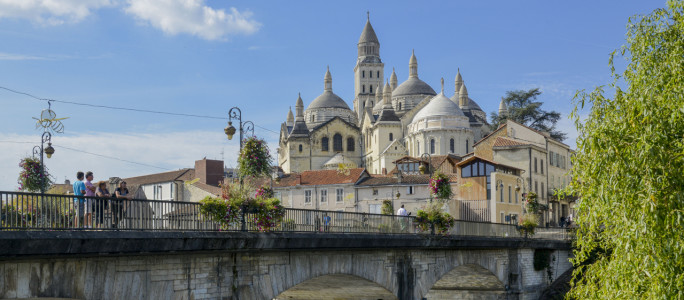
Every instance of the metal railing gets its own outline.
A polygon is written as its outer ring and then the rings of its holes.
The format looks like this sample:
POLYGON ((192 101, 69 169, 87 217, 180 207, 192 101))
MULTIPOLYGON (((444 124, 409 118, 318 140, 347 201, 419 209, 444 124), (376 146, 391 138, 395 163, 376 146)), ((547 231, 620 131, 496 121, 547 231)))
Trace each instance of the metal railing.
MULTIPOLYGON (((240 220, 226 226, 214 221, 200 213, 200 203, 189 202, 133 199, 124 199, 13 192, 0 192, 0 231, 19 230, 128 230, 151 231, 239 231, 243 230, 240 220)), ((401 234, 431 234, 419 230, 414 217, 406 217, 391 215, 286 208, 283 219, 270 231, 281 232, 350 233, 401 234)), ((461 236, 504 237, 517 238, 522 237, 514 225, 482 222, 457 220, 446 235, 461 236)), ((537 233, 529 238, 558 239, 566 239, 571 238, 566 229, 558 228, 537 228, 537 233)), ((254 213, 244 213, 245 224, 244 231, 259 231, 254 213)))

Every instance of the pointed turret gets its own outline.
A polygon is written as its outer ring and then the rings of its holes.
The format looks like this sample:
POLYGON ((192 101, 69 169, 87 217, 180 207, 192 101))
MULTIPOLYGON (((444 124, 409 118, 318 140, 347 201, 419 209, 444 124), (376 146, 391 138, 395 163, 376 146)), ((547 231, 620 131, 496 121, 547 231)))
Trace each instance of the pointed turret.
POLYGON ((358 42, 358 56, 379 56, 379 41, 370 21, 368 12, 367 21, 358 42))
POLYGON ((383 102, 383 90, 379 84, 378 84, 376 88, 375 102, 376 104, 381 102, 382 100, 383 102))
POLYGON ((288 111, 287 119, 286 124, 288 126, 293 126, 294 124, 294 117, 291 108, 291 106, 288 111))
POLYGON ((461 87, 463 84, 463 80, 462 76, 460 72, 460 67, 457 72, 457 74, 455 78, 455 86, 454 97, 455 95, 458 100, 458 94, 460 91, 461 87))
POLYGON ((302 99, 300 93, 296 102, 296 114, 294 126, 289 136, 304 136, 302 135, 308 136, 309 131, 304 120, 304 107, 302 99))
POLYGON ((469 101, 467 89, 465 84, 464 82, 461 86, 459 93, 459 105, 462 110, 465 109, 467 109, 469 105, 469 101))
POLYGON ((507 106, 503 97, 502 96, 501 101, 499 107, 499 118, 506 117, 508 116, 508 110, 507 106))
POLYGON ((383 89, 383 102, 382 109, 378 118, 377 122, 400 122, 400 120, 397 116, 391 104, 392 88, 387 81, 383 89))
POLYGON ((418 77, 417 68, 417 61, 414 50, 412 50, 412 53, 409 64, 409 77, 418 77))
POLYGON ((383 97, 384 105, 389 105, 390 109, 391 107, 391 99, 392 89, 390 85, 386 81, 386 83, 383 90, 383 97))
POLYGON ((393 91, 397 86, 398 84, 397 76, 395 72, 394 67, 390 78, 390 85, 393 91))
POLYGON ((327 70, 324 79, 324 90, 332 92, 332 78, 331 74, 329 70, 329 66, 328 65, 327 70))

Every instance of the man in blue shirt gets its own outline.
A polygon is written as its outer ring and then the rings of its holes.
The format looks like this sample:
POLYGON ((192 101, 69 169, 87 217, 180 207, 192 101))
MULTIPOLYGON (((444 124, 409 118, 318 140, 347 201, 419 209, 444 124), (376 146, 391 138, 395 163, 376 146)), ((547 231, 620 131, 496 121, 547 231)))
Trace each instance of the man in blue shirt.
MULTIPOLYGON (((76 210, 76 217, 74 221, 74 226, 77 227, 84 224, 85 199, 81 197, 82 198, 78 198, 74 197, 74 207, 76 210)), ((84 173, 80 170, 77 174, 77 181, 74 182, 73 186, 74 196, 84 196, 86 192, 85 184, 83 181, 84 177, 84 173)))

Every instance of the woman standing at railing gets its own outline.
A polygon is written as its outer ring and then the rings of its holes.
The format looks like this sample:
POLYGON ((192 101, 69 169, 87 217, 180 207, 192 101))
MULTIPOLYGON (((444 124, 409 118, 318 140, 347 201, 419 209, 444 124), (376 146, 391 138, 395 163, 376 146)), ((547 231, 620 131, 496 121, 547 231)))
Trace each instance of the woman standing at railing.
POLYGON ((100 198, 95 199, 93 210, 95 215, 95 225, 97 228, 101 228, 104 222, 104 213, 107 208, 108 210, 108 204, 109 200, 103 198, 108 198, 112 196, 106 187, 106 181, 99 181, 97 185, 96 196, 100 198))

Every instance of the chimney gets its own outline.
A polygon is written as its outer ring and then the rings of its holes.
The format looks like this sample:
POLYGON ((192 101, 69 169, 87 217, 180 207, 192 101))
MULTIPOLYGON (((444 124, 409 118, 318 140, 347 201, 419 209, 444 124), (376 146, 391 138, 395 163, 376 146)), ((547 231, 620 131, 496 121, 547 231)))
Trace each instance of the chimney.
POLYGON ((296 185, 301 185, 301 174, 297 174, 296 177, 296 185))
POLYGON ((214 186, 218 186, 221 182, 223 178, 224 174, 224 165, 222 160, 211 160, 204 158, 205 159, 195 161, 195 176, 200 179, 200 182, 210 185, 214 186))

